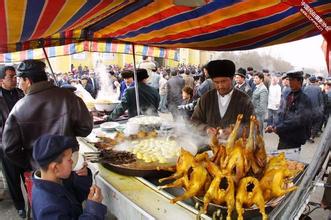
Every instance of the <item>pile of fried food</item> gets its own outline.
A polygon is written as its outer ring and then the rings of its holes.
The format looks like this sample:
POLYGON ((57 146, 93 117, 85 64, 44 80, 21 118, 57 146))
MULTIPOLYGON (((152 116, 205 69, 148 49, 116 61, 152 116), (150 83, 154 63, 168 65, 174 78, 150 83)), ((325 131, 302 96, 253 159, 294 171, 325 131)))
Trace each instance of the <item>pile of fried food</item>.
POLYGON ((248 138, 246 138, 245 129, 243 127, 242 137, 237 139, 238 133, 243 115, 238 115, 236 123, 225 145, 219 143, 216 135, 211 138, 211 146, 214 155, 211 159, 206 152, 194 156, 183 149, 175 167, 163 169, 175 171, 173 175, 159 180, 160 183, 166 180, 176 179, 172 183, 161 186, 159 188, 182 187, 186 190, 182 195, 171 200, 172 203, 190 198, 194 196, 203 197, 204 206, 202 211, 206 214, 209 203, 227 206, 227 220, 231 220, 232 211, 236 208, 239 220, 242 220, 245 207, 249 208, 255 204, 258 207, 263 219, 268 219, 265 210, 265 203, 274 198, 280 197, 296 189, 291 181, 298 173, 304 169, 304 165, 300 163, 295 164, 291 161, 291 168, 283 153, 273 157, 268 158, 266 152, 263 138, 259 131, 259 124, 255 116, 251 116, 250 121, 248 138))
POLYGON ((137 134, 126 137, 124 133, 122 132, 116 132, 116 136, 115 134, 114 138, 106 137, 98 137, 102 140, 99 142, 95 143, 95 146, 99 149, 111 149, 113 148, 118 144, 126 140, 130 140, 130 141, 134 140, 138 140, 148 138, 153 138, 157 137, 158 134, 157 131, 153 130, 154 131, 145 132, 147 131, 141 131, 137 132, 137 134))
POLYGON ((96 147, 101 150, 108 150, 110 153, 123 150, 132 153, 136 158, 145 162, 146 163, 150 163, 154 162, 158 163, 165 164, 169 163, 174 164, 178 157, 181 149, 176 141, 170 138, 164 138, 158 137, 158 132, 154 130, 149 132, 143 131, 139 131, 137 134, 127 137, 121 132, 117 132, 114 138, 104 137, 100 137, 102 142, 94 143, 96 147), (125 145, 125 149, 121 149, 121 145, 125 145))

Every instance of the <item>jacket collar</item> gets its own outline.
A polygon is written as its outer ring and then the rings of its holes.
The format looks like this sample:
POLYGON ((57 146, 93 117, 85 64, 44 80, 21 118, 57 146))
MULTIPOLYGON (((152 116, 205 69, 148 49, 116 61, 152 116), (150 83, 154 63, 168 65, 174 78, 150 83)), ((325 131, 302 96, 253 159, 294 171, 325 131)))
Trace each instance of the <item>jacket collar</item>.
POLYGON ((49 192, 55 193, 53 194, 58 196, 65 195, 65 191, 63 186, 60 184, 54 182, 48 181, 33 177, 33 183, 34 183, 36 187, 41 188, 49 192))
POLYGON ((41 91, 49 89, 55 87, 53 84, 47 81, 40 81, 42 82, 33 83, 29 89, 28 88, 27 95, 28 95, 40 92, 41 91))

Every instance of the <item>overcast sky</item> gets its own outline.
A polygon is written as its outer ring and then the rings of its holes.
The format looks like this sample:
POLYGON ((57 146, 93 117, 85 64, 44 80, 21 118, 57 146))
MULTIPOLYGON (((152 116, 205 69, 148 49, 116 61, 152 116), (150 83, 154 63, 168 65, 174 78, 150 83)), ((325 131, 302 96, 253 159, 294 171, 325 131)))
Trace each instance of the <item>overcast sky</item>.
POLYGON ((317 70, 326 70, 326 64, 324 56, 321 47, 324 38, 320 35, 317 36, 289 43, 272 46, 258 49, 258 51, 268 53, 276 57, 281 57, 282 59, 287 61, 297 68, 307 67, 309 68, 313 68, 317 70))

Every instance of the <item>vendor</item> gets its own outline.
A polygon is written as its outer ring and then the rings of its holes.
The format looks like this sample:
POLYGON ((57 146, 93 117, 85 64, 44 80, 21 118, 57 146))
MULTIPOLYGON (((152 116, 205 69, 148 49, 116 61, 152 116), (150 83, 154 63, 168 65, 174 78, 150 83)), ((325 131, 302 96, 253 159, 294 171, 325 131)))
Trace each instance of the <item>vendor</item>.
POLYGON ((215 60, 208 62, 207 67, 208 73, 214 84, 214 88, 203 95, 200 99, 196 107, 192 116, 192 119, 195 125, 198 126, 199 130, 205 130, 209 134, 217 132, 216 127, 225 128, 231 124, 235 123, 238 114, 244 114, 243 122, 247 123, 250 117, 254 112, 254 108, 249 96, 245 93, 237 89, 234 89, 233 83, 233 79, 235 72, 235 64, 229 60, 215 60))
POLYGON ((288 78, 291 91, 285 94, 282 100, 278 111, 277 116, 273 123, 268 125, 265 131, 269 133, 273 132, 277 134, 279 137, 278 151, 284 151, 287 159, 297 160, 300 154, 301 147, 310 137, 311 119, 312 109, 312 105, 307 95, 303 92, 302 88, 303 82, 303 71, 293 71, 286 74, 288 78))
MULTIPOLYGON (((146 80, 148 79, 149 75, 145 69, 137 69, 137 79, 138 83, 139 95, 140 115, 158 115, 158 108, 160 100, 160 96, 156 89, 146 84, 146 80)), ((127 109, 129 118, 137 116, 136 98, 135 87, 131 87, 126 90, 121 100, 121 103, 117 105, 113 112, 107 117, 107 120, 110 121, 115 119, 124 114, 127 109)))

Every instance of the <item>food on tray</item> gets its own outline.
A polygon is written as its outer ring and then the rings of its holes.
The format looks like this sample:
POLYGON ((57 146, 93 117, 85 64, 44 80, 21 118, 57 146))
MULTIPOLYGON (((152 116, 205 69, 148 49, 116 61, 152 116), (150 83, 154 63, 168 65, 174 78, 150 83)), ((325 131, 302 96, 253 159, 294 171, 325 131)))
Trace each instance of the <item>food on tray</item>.
POLYGON ((158 169, 163 170, 174 171, 175 173, 170 176, 159 180, 160 183, 167 180, 173 179, 177 179, 186 175, 193 162, 196 160, 197 161, 201 161, 207 158, 209 154, 205 153, 199 154, 195 156, 193 156, 190 152, 185 150, 186 149, 181 148, 180 155, 178 159, 177 163, 175 167, 158 167, 158 169))
POLYGON ((101 153, 100 157, 101 157, 103 161, 105 161, 109 162, 113 164, 126 164, 131 163, 136 161, 135 155, 129 152, 125 151, 116 151, 109 149, 111 150, 102 150, 101 153))
MULTIPOLYGON (((174 182, 166 185, 160 188, 176 187, 181 186, 185 188, 185 193, 170 202, 174 202, 194 196, 204 195, 203 204, 204 202, 203 211, 206 212, 209 204, 213 203, 217 205, 226 205, 228 209, 227 220, 231 219, 231 213, 234 208, 235 203, 238 214, 238 219, 241 219, 244 211, 243 207, 248 208, 255 204, 259 209, 263 219, 266 219, 265 209, 266 203, 273 199, 278 198, 296 189, 292 182, 293 178, 304 169, 304 164, 286 160, 284 153, 274 157, 267 157, 264 141, 262 136, 259 132, 259 125, 255 116, 251 116, 250 121, 248 138, 246 138, 246 128, 243 128, 242 136, 238 138, 238 132, 241 123, 242 115, 238 115, 236 123, 234 126, 226 144, 220 144, 216 135, 211 138, 211 148, 214 154, 212 158, 199 154, 194 156, 189 153, 182 150, 176 165, 176 169, 171 168, 167 170, 175 170, 174 174, 168 177, 158 180, 162 182, 166 180, 174 179, 174 182), (207 178, 203 174, 203 169, 207 170, 207 178), (196 177, 200 175, 200 180, 196 177)), ((198 197, 201 202, 202 200, 198 197)))
POLYGON ((267 220, 267 216, 265 212, 265 199, 264 199, 262 190, 260 186, 259 180, 253 177, 249 176, 240 180, 239 185, 237 189, 236 196, 236 208, 238 216, 238 220, 243 220, 244 206, 251 207, 254 203, 259 209, 263 220, 267 220))
POLYGON ((231 220, 231 215, 235 205, 235 187, 234 182, 231 175, 225 170, 221 171, 218 167, 218 166, 211 162, 207 162, 207 169, 208 171, 214 178, 211 183, 203 199, 204 205, 203 210, 205 214, 207 212, 207 208, 210 202, 212 202, 216 204, 226 204, 226 205, 228 209, 227 220, 231 220))
POLYGON ((203 193, 204 193, 205 185, 206 182, 211 182, 207 180, 210 179, 208 172, 203 164, 196 160, 193 160, 191 165, 189 169, 184 173, 185 174, 173 182, 169 184, 159 187, 162 188, 179 187, 183 187, 185 190, 184 194, 181 195, 171 200, 171 203, 176 203, 177 201, 181 201, 203 193))
POLYGON ((137 158, 143 160, 148 163, 151 162, 167 163, 175 161, 178 157, 180 153, 180 147, 176 141, 175 140, 159 139, 141 139, 143 140, 138 140, 132 141, 132 146, 128 148, 128 152, 129 151, 136 155, 137 158))

